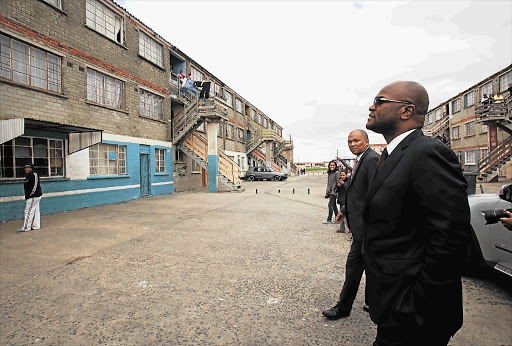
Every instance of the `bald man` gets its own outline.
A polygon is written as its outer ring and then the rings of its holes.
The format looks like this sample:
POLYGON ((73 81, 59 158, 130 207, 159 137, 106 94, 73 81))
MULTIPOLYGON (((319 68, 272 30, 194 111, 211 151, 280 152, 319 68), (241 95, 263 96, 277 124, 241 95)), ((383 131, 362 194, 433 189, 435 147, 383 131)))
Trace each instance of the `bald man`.
POLYGON ((470 235, 470 217, 466 189, 467 184, 456 156, 450 148, 438 141, 423 135, 421 130, 430 100, 424 87, 415 82, 400 81, 387 85, 376 95, 365 127, 384 136, 387 146, 381 157, 376 173, 369 187, 364 209, 365 231, 362 250, 367 278, 367 292, 371 318, 377 325, 377 335, 374 345, 446 345, 462 324, 462 291, 460 274, 468 239, 470 235))

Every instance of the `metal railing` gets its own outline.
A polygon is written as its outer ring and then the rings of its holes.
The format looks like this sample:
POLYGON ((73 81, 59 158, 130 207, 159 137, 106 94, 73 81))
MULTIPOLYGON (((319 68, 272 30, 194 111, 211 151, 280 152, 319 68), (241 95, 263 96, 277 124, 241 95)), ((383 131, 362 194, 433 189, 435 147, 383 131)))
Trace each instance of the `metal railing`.
POLYGON ((512 155, 512 136, 509 136, 506 140, 501 143, 478 162, 478 168, 481 175, 485 175, 492 170, 508 157, 512 155))

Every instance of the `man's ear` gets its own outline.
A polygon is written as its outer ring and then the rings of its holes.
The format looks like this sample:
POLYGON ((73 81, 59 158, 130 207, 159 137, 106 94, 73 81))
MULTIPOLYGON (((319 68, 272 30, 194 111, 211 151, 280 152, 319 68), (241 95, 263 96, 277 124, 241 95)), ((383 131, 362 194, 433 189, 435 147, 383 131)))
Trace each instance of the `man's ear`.
POLYGON ((408 120, 414 113, 415 115, 415 106, 413 105, 408 105, 402 108, 404 109, 400 115, 400 119, 403 120, 408 120))

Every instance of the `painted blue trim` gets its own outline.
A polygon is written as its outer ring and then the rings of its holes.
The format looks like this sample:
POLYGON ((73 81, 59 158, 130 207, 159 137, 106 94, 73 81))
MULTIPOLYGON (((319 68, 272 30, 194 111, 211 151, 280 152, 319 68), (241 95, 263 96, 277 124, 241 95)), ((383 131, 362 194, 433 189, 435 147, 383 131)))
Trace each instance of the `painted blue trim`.
MULTIPOLYGON (((65 177, 47 178, 41 178, 43 194, 41 205, 41 215, 82 208, 131 200, 140 198, 140 152, 150 153, 150 171, 155 172, 155 148, 165 149, 165 172, 150 174, 151 196, 174 193, 173 174, 173 148, 170 142, 169 146, 161 145, 141 145, 137 143, 129 143, 103 140, 104 144, 126 145, 126 175, 90 176, 83 179, 70 179, 65 177), (48 196, 49 193, 72 192, 62 196, 48 196), (91 191, 80 193, 79 190, 93 190, 96 189, 109 189, 105 191, 91 191), (157 183, 166 183, 159 185, 153 185, 157 183)), ((16 201, 0 202, 0 220, 22 219, 25 201, 21 199, 16 201)), ((23 197, 23 179, 13 181, 1 181, 0 197, 23 197)), ((54 138, 58 135, 45 134, 45 137, 54 138)), ((36 137, 36 134, 29 134, 36 137)))
POLYGON ((99 176, 93 175, 95 176, 90 176, 86 178, 89 180, 106 179, 114 179, 127 178, 131 178, 131 176, 129 175, 97 175, 99 176))
POLYGON ((218 156, 216 155, 208 155, 208 182, 209 192, 217 192, 218 190, 217 183, 218 179, 218 156))

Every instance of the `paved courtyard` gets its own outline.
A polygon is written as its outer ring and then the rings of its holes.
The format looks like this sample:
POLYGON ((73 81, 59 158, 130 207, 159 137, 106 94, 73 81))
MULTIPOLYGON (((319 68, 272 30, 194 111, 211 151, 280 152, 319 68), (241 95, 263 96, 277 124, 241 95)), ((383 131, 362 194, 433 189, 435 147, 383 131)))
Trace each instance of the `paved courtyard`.
MULTIPOLYGON (((324 225, 320 222, 327 217, 327 202, 324 198, 325 176, 306 175, 279 182, 246 182, 244 193, 180 193, 42 216, 42 230, 19 234, 14 230, 21 225, 20 219, 0 224, 0 345, 93 345, 154 345, 158 344, 211 345, 370 345, 377 329, 361 308, 363 304, 363 282, 351 317, 337 321, 326 321, 320 312, 335 303, 339 292, 350 241, 344 234, 335 233, 336 225, 324 225)), ((502 277, 491 276, 486 278, 464 278, 465 324, 452 341, 452 345, 510 345, 512 341, 512 292, 510 281, 502 277)))

